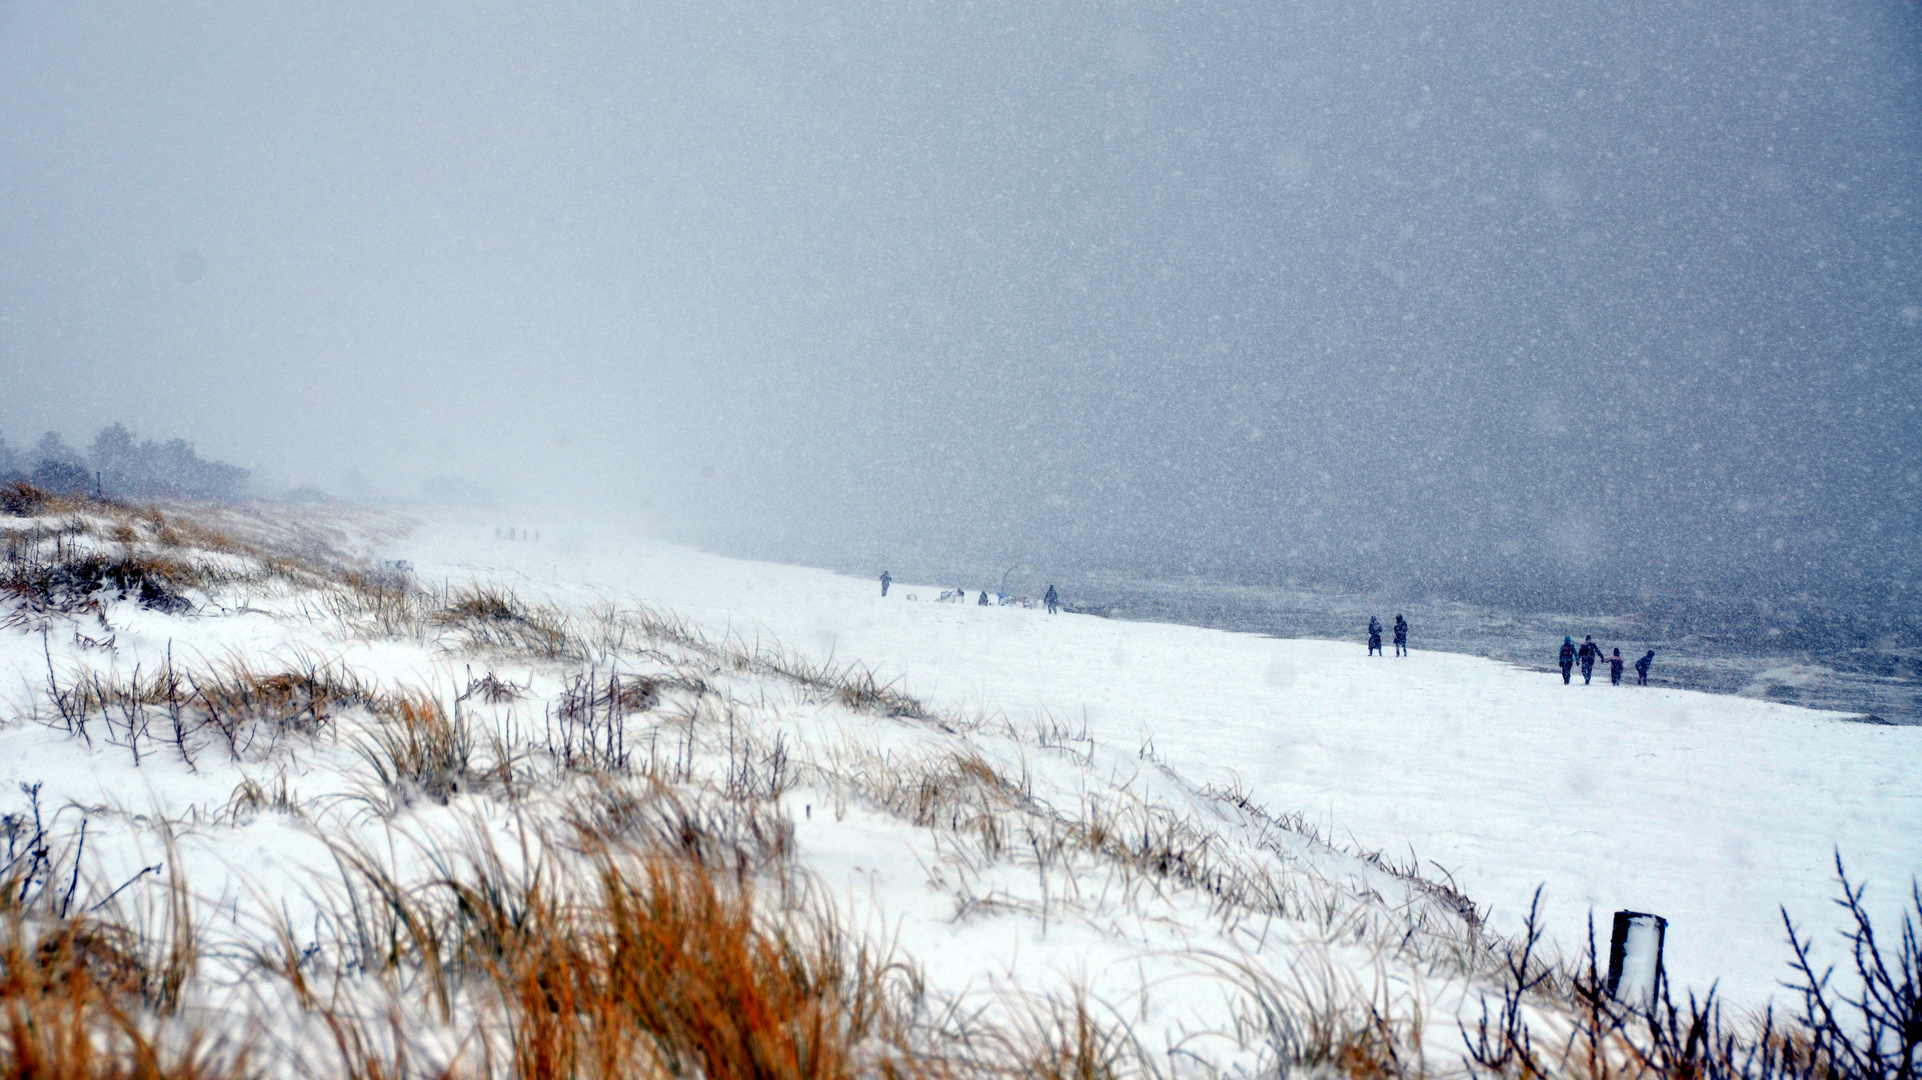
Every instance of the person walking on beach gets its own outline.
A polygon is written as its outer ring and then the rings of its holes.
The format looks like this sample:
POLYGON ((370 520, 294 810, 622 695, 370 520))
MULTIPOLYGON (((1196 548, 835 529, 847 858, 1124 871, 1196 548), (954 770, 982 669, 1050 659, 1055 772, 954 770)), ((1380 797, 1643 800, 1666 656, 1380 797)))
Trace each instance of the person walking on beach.
POLYGON ((1586 637, 1584 642, 1577 654, 1581 665, 1585 685, 1590 685, 1594 666, 1602 655, 1600 647, 1593 642, 1592 635, 1586 637))
POLYGON ((1402 657, 1408 654, 1407 645, 1408 625, 1401 613, 1397 613, 1393 625, 1393 643, 1397 651, 1397 656, 1402 657))
POLYGON ((885 569, 880 577, 881 595, 885 598, 892 580, 890 573, 885 569))
POLYGON ((1624 659, 1619 648, 1614 648, 1608 660, 1610 669, 1611 685, 1620 686, 1623 672, 1624 659))
POLYGON ((1647 653, 1634 664, 1638 677, 1638 685, 1646 686, 1648 682, 1648 673, 1656 652, 1651 648, 1647 653))
POLYGON ((1571 671, 1576 658, 1577 651, 1572 641, 1572 637, 1565 636, 1564 642, 1560 650, 1559 663, 1562 677, 1565 685, 1570 684, 1571 671))
POLYGON ((1047 612, 1050 615, 1057 613, 1059 600, 1059 596, 1053 584, 1051 582, 1044 596, 1044 600, 1047 612))
POLYGON ((1382 654, 1382 627, 1377 617, 1371 615, 1367 628, 1368 642, 1368 655, 1373 656, 1382 654))

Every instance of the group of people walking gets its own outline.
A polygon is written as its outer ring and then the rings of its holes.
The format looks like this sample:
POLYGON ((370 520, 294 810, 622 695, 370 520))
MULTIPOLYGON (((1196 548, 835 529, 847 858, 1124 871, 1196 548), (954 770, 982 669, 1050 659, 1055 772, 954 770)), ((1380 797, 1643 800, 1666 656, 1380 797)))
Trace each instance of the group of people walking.
MULTIPOLYGON (((1591 682, 1594 668, 1601 661, 1609 665, 1611 685, 1621 685, 1625 661, 1618 646, 1605 658, 1601 647, 1589 635, 1581 646, 1576 646, 1571 637, 1566 635, 1558 657, 1561 674, 1565 685, 1570 684, 1573 667, 1579 662, 1585 686, 1591 682)), ((1651 649, 1633 664, 1640 685, 1647 685, 1649 671, 1656 652, 1651 649)))
MULTIPOLYGON (((1579 664, 1585 685, 1590 684, 1596 665, 1604 663, 1608 665, 1611 684, 1621 686, 1625 660, 1619 647, 1604 655, 1602 647, 1596 644, 1591 634, 1579 647, 1566 635, 1559 656, 1559 665, 1564 684, 1570 684, 1574 667, 1579 664)), ((1409 627, 1403 615, 1397 612, 1392 625, 1392 639, 1396 657, 1406 656, 1409 627)), ((1371 615, 1367 627, 1368 652, 1370 656, 1383 655, 1383 626, 1378 617, 1371 615)), ((1651 649, 1632 665, 1637 675, 1637 685, 1647 685, 1649 672, 1655 656, 1655 650, 1651 649)))

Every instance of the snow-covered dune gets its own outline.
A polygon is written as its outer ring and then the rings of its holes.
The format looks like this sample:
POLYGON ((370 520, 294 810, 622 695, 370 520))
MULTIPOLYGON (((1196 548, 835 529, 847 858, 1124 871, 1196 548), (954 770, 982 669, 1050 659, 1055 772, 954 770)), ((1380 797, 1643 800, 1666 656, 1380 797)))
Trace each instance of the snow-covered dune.
MULTIPOLYGON (((467 896, 568 895, 566 941, 599 924, 588 884, 617 860, 667 859, 700 876, 725 867, 761 920, 869 958, 875 978, 906 981, 887 1009, 894 1045, 1020 1072, 1077 1029, 1076 1001, 1126 1039, 1141 1073, 1233 1075, 1396 1057, 1409 1075, 1454 1075, 1484 1000, 1514 986, 1515 940, 1538 887, 1548 948, 1580 964, 1588 921, 1627 907, 1668 917, 1667 966, 1676 986, 1759 1007, 1789 973, 1780 908, 1835 957, 1837 849, 1877 915, 1893 920, 1922 861, 1922 729, 1875 726, 1744 697, 1578 683, 1452 653, 1368 658, 1359 641, 1282 640, 1181 626, 936 601, 940 585, 877 582, 702 553, 582 519, 493 523, 468 513, 177 509, 170 514, 74 501, 39 516, 2 518, 8 575, 0 622, 0 771, 10 890, 16 936, 98 911, 148 948, 190 921, 200 966, 183 999, 238 1040, 269 1032, 258 1059, 291 1076, 340 1024, 378 1041, 406 1014, 413 1054, 445 1065, 476 1044, 513 1046, 515 1002, 454 971, 497 954, 492 938, 403 935, 467 957, 448 968, 367 911, 408 911, 408 926, 465 926, 467 896), (345 1013, 317 1013, 314 981, 345 1013)), ((1526 1000, 1527 1024, 1558 1047, 1583 1007, 1559 981, 1526 1000)))
POLYGON ((1281 640, 1180 626, 933 601, 943 586, 896 581, 883 600, 877 583, 812 569, 727 559, 648 539, 628 529, 567 520, 515 521, 541 541, 499 541, 489 520, 443 514, 390 550, 429 577, 489 576, 521 581, 533 591, 608 593, 666 607, 708 628, 870 667, 911 694, 944 709, 1055 723, 1112 751, 1147 752, 1193 782, 1240 786, 1253 801, 1279 813, 1299 812, 1333 841, 1449 876, 1508 934, 1518 929, 1538 885, 1552 941, 1566 953, 1582 950, 1591 912, 1604 941, 1613 910, 1643 910, 1668 917, 1667 964, 1676 986, 1701 990, 1718 981, 1725 997, 1750 1006, 1766 1000, 1788 974, 1781 908, 1805 928, 1840 927, 1833 859, 1838 849, 1852 879, 1868 882, 1871 909, 1896 912, 1922 866, 1922 729, 1854 724, 1836 715, 1731 696, 1607 684, 1605 670, 1588 686, 1474 657, 1416 651, 1407 659, 1367 657, 1360 641, 1281 640))

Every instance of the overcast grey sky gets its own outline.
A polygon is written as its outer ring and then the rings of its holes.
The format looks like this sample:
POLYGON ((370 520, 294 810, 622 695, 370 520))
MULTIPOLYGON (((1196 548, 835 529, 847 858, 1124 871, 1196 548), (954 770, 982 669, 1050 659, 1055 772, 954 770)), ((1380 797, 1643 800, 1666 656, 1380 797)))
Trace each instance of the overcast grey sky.
POLYGON ((658 527, 738 550, 842 563, 933 555, 1034 565, 1182 568, 1310 580, 1384 568, 1422 580, 1742 576, 1879 585, 1912 574, 1922 498, 1922 42, 1913 5, 1890 2, 928 3, 709 3, 0 4, 0 430, 16 447, 53 428, 80 443, 113 419, 290 482, 407 492, 441 474, 526 493, 617 502, 658 527))

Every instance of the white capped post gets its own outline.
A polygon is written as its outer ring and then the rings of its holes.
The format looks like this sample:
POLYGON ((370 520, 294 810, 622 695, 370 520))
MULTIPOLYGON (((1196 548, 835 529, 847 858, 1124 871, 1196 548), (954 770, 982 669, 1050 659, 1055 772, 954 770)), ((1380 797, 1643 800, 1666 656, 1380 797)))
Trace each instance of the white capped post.
POLYGON ((1631 911, 1619 911, 1614 914, 1606 988, 1610 997, 1652 1014, 1656 1005, 1662 973, 1662 953, 1667 921, 1661 916, 1631 911))

